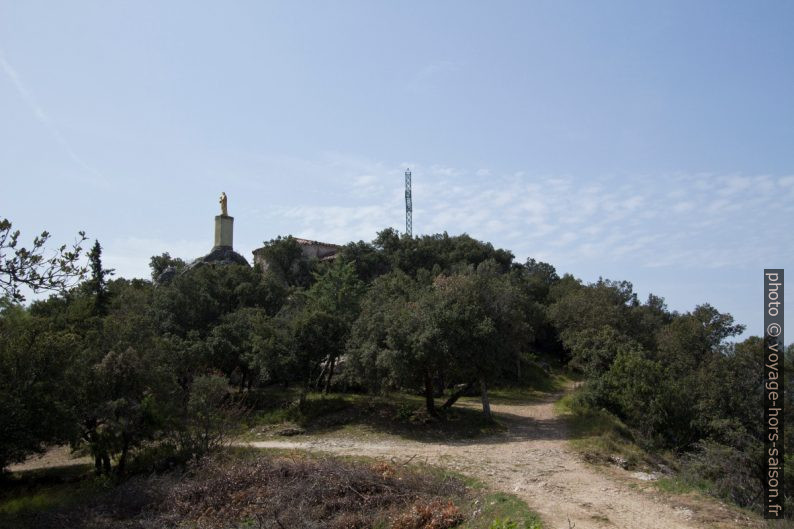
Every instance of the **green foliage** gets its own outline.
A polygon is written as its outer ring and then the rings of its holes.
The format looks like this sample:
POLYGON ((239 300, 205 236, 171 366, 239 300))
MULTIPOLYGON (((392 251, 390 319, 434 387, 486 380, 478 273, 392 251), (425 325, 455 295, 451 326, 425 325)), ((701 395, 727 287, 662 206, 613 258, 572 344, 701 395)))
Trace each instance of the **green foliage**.
POLYGON ((574 414, 574 424, 591 430, 586 450, 608 458, 609 452, 626 452, 627 444, 614 435, 617 429, 609 426, 606 413, 628 426, 635 440, 646 448, 672 449, 682 454, 682 472, 678 479, 745 506, 756 506, 762 481, 760 432, 762 404, 762 342, 754 337, 736 345, 727 341, 744 331, 744 327, 735 323, 731 315, 722 313, 708 304, 697 306, 692 312, 680 314, 668 312, 661 298, 651 295, 645 304, 638 303, 629 283, 605 281, 586 286, 564 278, 551 287, 548 313, 570 358, 570 365, 587 376, 584 391, 579 395, 581 412, 574 414))
POLYGON ((763 446, 760 442, 749 451, 741 451, 733 447, 724 445, 712 441, 704 440, 697 443, 696 449, 685 456, 680 475, 683 482, 696 488, 704 489, 715 496, 730 500, 743 507, 753 506, 763 494, 762 481, 757 474, 759 470, 756 463, 764 457, 763 446))
POLYGON ((288 369, 296 379, 302 382, 301 406, 307 393, 312 386, 319 385, 319 379, 324 375, 321 370, 323 362, 330 366, 331 359, 335 358, 344 346, 347 334, 347 327, 341 315, 327 312, 309 307, 295 317, 292 321, 292 330, 290 356, 288 369))
POLYGON ((231 433, 240 421, 243 410, 240 404, 234 401, 230 394, 230 387, 226 378, 218 375, 203 375, 193 379, 183 417, 175 431, 177 445, 181 451, 195 459, 199 459, 229 442, 231 433))
POLYGON ((75 483, 77 476, 61 476, 55 471, 49 471, 43 475, 32 478, 11 480, 5 483, 6 493, 0 496, 0 524, 4 527, 17 527, 12 521, 22 519, 57 509, 67 508, 85 501, 106 490, 110 487, 110 483, 102 478, 81 480, 75 483))
POLYGON ((526 504, 514 495, 499 492, 488 494, 477 502, 480 513, 475 522, 464 526, 474 529, 543 529, 543 525, 539 516, 528 508, 526 504))
POLYGON ((660 363, 647 358, 642 350, 628 349, 619 352, 612 366, 604 377, 601 398, 623 419, 637 429, 646 439, 653 440, 660 438, 664 442, 682 445, 687 436, 688 408, 686 401, 686 394, 682 394, 672 380, 665 376, 663 367, 660 363))
POLYGON ((675 494, 685 494, 694 491, 699 491, 705 493, 710 492, 711 483, 703 479, 692 480, 691 478, 683 478, 679 473, 668 477, 662 477, 654 481, 654 485, 659 489, 663 491, 675 494))
POLYGON ((443 380, 443 385, 466 384, 477 380, 482 393, 484 414, 490 415, 486 387, 496 380, 504 369, 520 363, 522 350, 532 333, 522 311, 525 306, 523 293, 508 274, 501 273, 498 263, 488 260, 475 269, 463 269, 460 274, 438 275, 429 283, 414 279, 401 271, 391 272, 375 280, 363 301, 361 313, 353 329, 350 351, 350 367, 358 371, 363 380, 382 382, 372 389, 398 388, 422 389, 428 412, 435 416, 434 385, 436 380, 443 380))
POLYGON ((356 273, 361 280, 366 283, 370 283, 376 278, 389 272, 391 267, 387 256, 372 244, 362 241, 355 243, 352 242, 342 247, 336 257, 346 263, 353 263, 356 273))
POLYGON ((271 315, 275 314, 281 307, 286 296, 285 288, 276 282, 264 280, 260 272, 245 266, 237 265, 200 267, 177 277, 168 285, 157 288, 154 292, 152 309, 163 333, 175 334, 185 337, 192 331, 197 332, 203 339, 224 315, 246 307, 261 308, 271 315))
POLYGON ((373 246, 383 252, 392 270, 398 269, 413 277, 417 277, 420 270, 436 271, 433 275, 443 272, 454 272, 457 267, 477 266, 485 261, 493 260, 502 272, 506 272, 512 264, 513 254, 506 250, 494 248, 491 244, 478 241, 465 234, 457 236, 450 236, 446 233, 424 236, 413 238, 405 236, 400 237, 395 230, 390 228, 380 232, 373 242, 373 246))
POLYGON ((271 319, 262 308, 242 308, 221 317, 219 323, 213 328, 206 340, 209 356, 206 360, 210 366, 221 371, 229 378, 234 377, 238 379, 241 387, 249 386, 258 379, 260 368, 268 368, 268 352, 263 349, 275 338, 276 332, 271 323, 271 319))
POLYGON ((315 281, 307 291, 307 296, 314 309, 337 315, 349 325, 356 319, 359 311, 359 303, 364 291, 364 284, 356 275, 355 268, 352 262, 347 262, 341 259, 335 259, 333 263, 314 273, 315 281))
POLYGON ((444 363, 446 350, 440 342, 439 328, 429 312, 432 308, 430 301, 431 290, 428 286, 422 285, 401 271, 394 271, 375 280, 362 303, 362 311, 354 326, 350 352, 350 365, 373 390, 383 390, 391 388, 423 388, 429 414, 436 415, 433 399, 433 376, 444 363))
POLYGON ((89 293, 93 296, 94 308, 94 312, 101 315, 106 312, 109 299, 109 295, 107 286, 109 277, 114 274, 114 270, 110 269, 105 269, 102 264, 101 254, 102 250, 99 240, 95 240, 95 243, 88 254, 90 274, 88 281, 86 281, 85 286, 89 293))
POLYGON ((589 330, 597 331, 605 327, 610 327, 624 334, 631 334, 631 308, 638 306, 636 296, 633 292, 631 283, 625 281, 619 282, 600 279, 597 283, 584 287, 580 285, 568 285, 562 282, 556 284, 552 295, 558 298, 548 308, 549 316, 559 332, 564 344, 570 349, 569 343, 578 333, 589 330))
POLYGON ((20 461, 30 453, 43 450, 47 444, 61 441, 69 437, 73 427, 69 406, 71 400, 68 389, 64 384, 64 371, 79 346, 79 337, 70 332, 56 329, 44 318, 33 315, 18 305, 5 304, 0 311, 0 470, 10 463, 20 461))
POLYGON ((487 393, 487 386, 496 380, 503 370, 519 361, 521 349, 527 344, 522 340, 530 331, 521 310, 520 293, 511 282, 509 276, 500 274, 498 265, 493 261, 486 261, 478 266, 476 271, 450 276, 439 276, 435 279, 432 305, 435 319, 438 323, 442 342, 449 353, 449 372, 461 381, 477 380, 480 385, 484 415, 491 417, 487 393))
POLYGON ((306 287, 312 283, 312 272, 316 264, 316 260, 307 260, 303 258, 303 250, 295 238, 291 236, 279 237, 265 242, 261 252, 262 257, 267 264, 267 273, 284 285, 306 287))
POLYGON ((512 520, 508 518, 504 519, 495 519, 488 528, 491 529, 542 529, 542 525, 539 519, 533 517, 531 520, 524 520, 523 524, 512 520))
POLYGON ((600 377, 610 370, 616 356, 621 351, 636 350, 640 349, 639 344, 610 326, 604 326, 598 329, 589 328, 576 332, 569 332, 565 343, 571 352, 571 359, 569 365, 580 370, 589 377, 600 377))
POLYGON ((657 461, 637 444, 637 438, 630 428, 611 412, 593 404, 591 394, 587 391, 568 394, 555 404, 557 411, 567 419, 572 435, 571 445, 588 461, 602 463, 613 462, 616 456, 624 459, 626 468, 634 468, 653 464, 657 461))
POLYGON ((110 351, 94 366, 88 383, 91 400, 87 402, 83 412, 84 438, 88 443, 95 458, 103 463, 103 470, 107 472, 107 459, 119 454, 118 473, 124 474, 129 452, 151 438, 162 424, 162 419, 158 396, 167 392, 169 388, 162 371, 148 367, 143 354, 131 347, 122 352, 110 351))
POLYGON ((182 272, 185 268, 187 264, 183 259, 171 257, 170 253, 165 252, 158 256, 152 256, 150 259, 150 265, 152 281, 156 281, 168 268, 173 268, 178 272, 182 272))
MULTIPOLYGON (((198 457, 219 444, 237 412, 230 393, 250 401, 275 384, 300 400, 301 406, 273 414, 281 419, 314 417, 312 392, 342 388, 369 393, 356 398, 374 402, 372 394, 395 390, 410 394, 411 406, 389 410, 390 416, 413 421, 423 400, 428 423, 452 422, 450 409, 460 394, 479 389, 485 420, 490 416, 489 389, 500 384, 550 381, 548 364, 566 365, 584 376, 584 387, 571 407, 579 438, 601 439, 601 452, 626 450, 635 442, 647 449, 673 450, 682 455, 684 476, 707 475, 713 493, 752 506, 760 478, 762 345, 758 337, 730 344, 745 328, 707 303, 687 313, 670 312, 661 297, 651 295, 641 304, 630 282, 604 280, 587 285, 570 275, 559 276, 552 265, 531 259, 519 265, 510 252, 467 236, 440 234, 409 238, 387 228, 370 243, 349 243, 332 262, 304 258, 302 247, 292 236, 270 240, 262 251, 266 270, 237 265, 191 268, 166 253, 150 258, 153 280, 169 267, 180 269, 167 284, 155 286, 149 281, 114 279, 103 265, 98 241, 88 255, 91 274, 85 283, 23 309, 4 298, 0 311, 0 468, 58 441, 88 446, 99 472, 108 472, 114 458, 121 473, 129 457, 157 445, 198 457)), ((77 264, 82 240, 48 260, 42 256, 48 233, 36 238, 31 249, 21 248, 8 220, 0 223, 0 290, 11 298, 22 299, 20 288, 63 290, 86 271, 77 264)), ((786 406, 789 429, 794 432, 794 406, 786 406)))
POLYGON ((359 313, 359 304, 364 292, 364 284, 357 276, 353 264, 337 258, 333 263, 314 274, 315 281, 305 294, 308 300, 307 310, 328 316, 334 321, 324 321, 325 329, 328 333, 324 347, 323 370, 317 382, 318 387, 324 381, 325 393, 330 391, 336 363, 343 350, 349 336, 351 328, 359 313))
POLYGON ((79 236, 72 245, 61 245, 50 258, 45 256, 45 246, 50 238, 49 232, 45 231, 33 239, 31 247, 24 247, 19 244, 20 230, 12 231, 12 224, 8 219, 0 218, 0 289, 1 297, 8 297, 16 302, 24 301, 25 297, 21 289, 26 286, 35 292, 48 291, 56 291, 63 292, 85 276, 86 268, 80 264, 83 243, 86 239, 84 231, 79 232, 79 236))

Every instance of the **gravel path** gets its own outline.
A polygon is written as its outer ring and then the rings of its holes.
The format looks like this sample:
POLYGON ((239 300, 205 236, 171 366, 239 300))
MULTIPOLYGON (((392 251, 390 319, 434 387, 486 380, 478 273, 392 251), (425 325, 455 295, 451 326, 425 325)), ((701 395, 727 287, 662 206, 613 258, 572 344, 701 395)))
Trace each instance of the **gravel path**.
POLYGON ((474 440, 442 442, 418 442, 397 437, 372 441, 334 436, 322 436, 303 441, 271 440, 246 443, 249 447, 299 449, 326 452, 338 455, 365 456, 403 461, 409 459, 444 466, 477 478, 500 490, 516 494, 542 515, 548 529, 569 529, 568 518, 579 529, 617 528, 622 529, 676 529, 761 527, 759 520, 718 502, 692 495, 673 495, 660 493, 647 483, 618 468, 594 467, 584 462, 568 448, 568 433, 564 420, 555 413, 553 403, 559 394, 536 403, 515 405, 494 405, 493 410, 508 428, 508 433, 474 440))

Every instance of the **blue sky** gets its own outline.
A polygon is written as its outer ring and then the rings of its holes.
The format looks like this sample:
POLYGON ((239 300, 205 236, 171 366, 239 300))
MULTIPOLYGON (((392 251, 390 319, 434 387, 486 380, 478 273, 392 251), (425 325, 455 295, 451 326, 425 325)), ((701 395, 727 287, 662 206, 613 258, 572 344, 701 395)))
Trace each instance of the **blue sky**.
POLYGON ((706 300, 749 326, 750 333, 762 333, 762 269, 794 264, 794 17, 792 2, 277 2, 0 2, 0 211, 28 236, 46 227, 58 241, 68 241, 80 228, 104 244, 106 262, 124 276, 148 276, 148 257, 163 251, 191 259, 209 251, 219 192, 226 191, 235 221, 235 249, 245 254, 281 233, 335 242, 373 238, 382 227, 404 228, 403 170, 411 166, 414 182, 414 234, 465 232, 513 251, 521 261, 530 255, 591 282, 599 277, 630 280, 643 298, 650 292, 665 297, 670 307, 683 312, 706 300))

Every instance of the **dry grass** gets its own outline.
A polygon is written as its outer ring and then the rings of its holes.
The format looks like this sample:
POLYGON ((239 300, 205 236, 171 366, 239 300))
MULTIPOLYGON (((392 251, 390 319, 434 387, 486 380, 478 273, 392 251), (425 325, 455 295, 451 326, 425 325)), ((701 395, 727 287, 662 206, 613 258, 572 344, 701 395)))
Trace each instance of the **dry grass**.
POLYGON ((3 520, 12 527, 84 528, 92 529, 109 528, 144 529, 188 527, 197 529, 254 528, 307 528, 358 529, 380 527, 394 527, 400 529, 446 529, 457 525, 464 520, 454 501, 464 498, 466 491, 465 483, 453 477, 432 475, 394 464, 353 462, 336 459, 317 459, 306 457, 238 456, 211 459, 184 472, 133 478, 110 491, 80 505, 3 520))

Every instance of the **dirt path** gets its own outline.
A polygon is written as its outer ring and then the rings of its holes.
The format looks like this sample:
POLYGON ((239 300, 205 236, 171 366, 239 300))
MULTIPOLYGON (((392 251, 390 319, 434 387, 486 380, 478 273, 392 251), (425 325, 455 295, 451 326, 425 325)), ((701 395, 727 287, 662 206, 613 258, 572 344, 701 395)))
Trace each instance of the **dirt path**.
POLYGON ((42 454, 29 456, 24 462, 7 466, 10 472, 22 472, 47 468, 66 467, 81 465, 93 464, 93 459, 89 457, 81 457, 72 455, 70 448, 67 446, 54 446, 42 454))
POLYGON ((567 446, 568 433, 564 421, 554 412, 553 403, 559 394, 537 403, 517 405, 494 405, 493 410, 508 427, 507 434, 469 441, 437 442, 417 442, 396 437, 384 440, 366 441, 336 437, 320 437, 304 441, 260 441, 247 444, 262 448, 291 448, 327 452, 339 455, 364 456, 403 460, 415 456, 415 460, 444 466, 477 478, 500 490, 518 495, 540 513, 549 529, 568 529, 568 517, 577 529, 615 528, 626 529, 679 529, 759 527, 758 522, 729 507, 690 495, 665 495, 654 490, 646 483, 631 477, 631 473, 615 468, 595 468, 583 462, 567 446))

